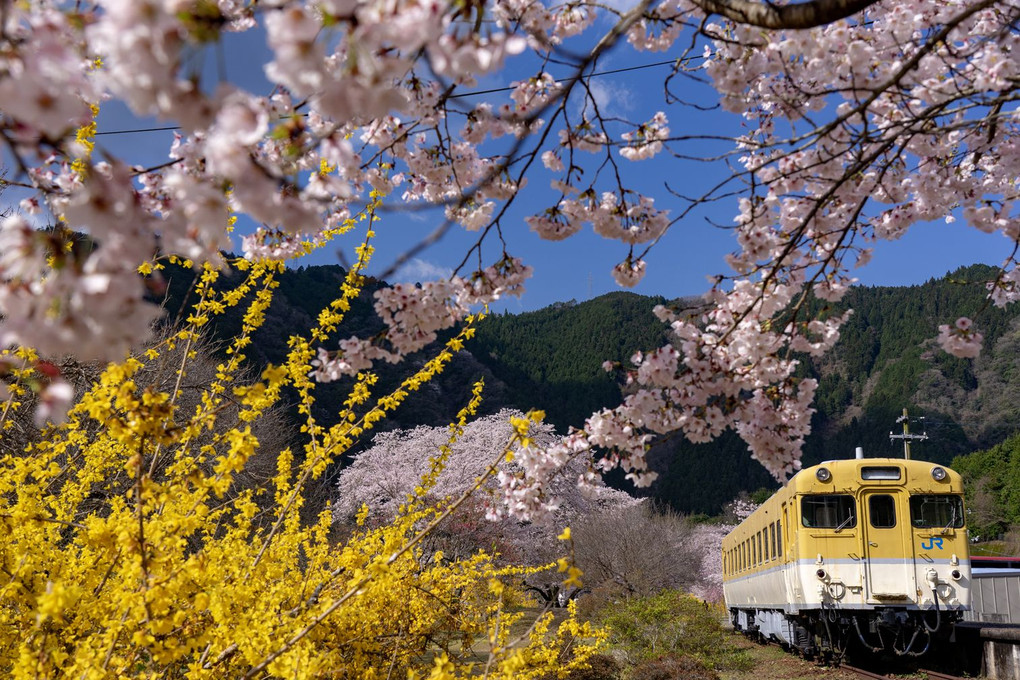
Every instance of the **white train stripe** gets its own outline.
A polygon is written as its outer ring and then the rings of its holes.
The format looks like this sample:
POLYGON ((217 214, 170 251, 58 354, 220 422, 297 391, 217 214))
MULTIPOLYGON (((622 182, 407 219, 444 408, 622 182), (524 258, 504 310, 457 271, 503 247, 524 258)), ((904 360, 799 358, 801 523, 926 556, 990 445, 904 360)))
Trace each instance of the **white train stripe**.
MULTIPOLYGON (((804 559, 778 564, 772 567, 741 576, 724 578, 723 585, 734 584, 752 579, 774 574, 781 573, 786 569, 801 569, 807 567, 814 569, 822 568, 828 571, 831 566, 865 566, 869 560, 846 558, 824 558, 820 564, 814 559, 804 559)), ((869 563, 877 565, 910 565, 919 569, 933 567, 949 567, 960 570, 965 578, 970 570, 970 559, 959 559, 957 566, 950 564, 948 557, 931 562, 907 557, 901 558, 872 558, 869 563)))

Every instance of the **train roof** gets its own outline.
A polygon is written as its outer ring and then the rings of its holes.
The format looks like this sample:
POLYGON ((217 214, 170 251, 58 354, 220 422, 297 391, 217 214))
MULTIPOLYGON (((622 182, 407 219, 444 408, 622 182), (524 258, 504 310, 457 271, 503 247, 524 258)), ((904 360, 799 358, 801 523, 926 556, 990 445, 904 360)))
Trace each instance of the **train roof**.
POLYGON ((778 497, 800 494, 849 493, 860 487, 907 487, 912 490, 920 489, 928 493, 963 493, 962 478, 958 473, 945 466, 923 460, 896 458, 851 458, 826 461, 801 470, 790 479, 785 486, 742 521, 739 526, 763 521, 765 516, 770 516, 778 497), (830 474, 826 481, 822 482, 817 472, 822 468, 827 468, 830 474), (945 471, 945 475, 941 480, 932 475, 936 468, 945 471))
POLYGON ((826 461, 801 470, 787 484, 794 493, 817 493, 834 490, 834 486, 842 489, 850 478, 858 484, 879 485, 922 485, 934 491, 933 486, 944 487, 945 492, 958 493, 962 491, 962 478, 958 473, 943 465, 923 460, 896 458, 853 458, 826 461), (823 468, 830 472, 830 480, 823 481, 823 468))

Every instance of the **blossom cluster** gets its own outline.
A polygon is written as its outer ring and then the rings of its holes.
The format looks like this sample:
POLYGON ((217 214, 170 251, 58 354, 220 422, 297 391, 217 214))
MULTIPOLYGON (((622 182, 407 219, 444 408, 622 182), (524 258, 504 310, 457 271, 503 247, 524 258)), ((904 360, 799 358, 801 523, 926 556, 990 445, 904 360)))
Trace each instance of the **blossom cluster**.
MULTIPOLYGON (((522 525, 516 518, 523 515, 547 517, 554 527, 570 526, 576 519, 635 504, 638 499, 604 485, 589 470, 586 446, 574 452, 561 451, 567 458, 546 460, 540 465, 534 459, 556 444, 558 438, 550 425, 528 420, 523 413, 505 410, 467 423, 442 461, 442 472, 429 490, 429 497, 454 499, 473 487, 493 466, 496 471, 476 493, 489 518, 502 520, 491 530, 498 533, 504 550, 531 564, 542 560, 551 532, 547 522, 522 525), (529 481, 517 480, 509 490, 511 498, 504 500, 500 479, 510 480, 526 469, 532 474, 529 481), (517 437, 514 422, 527 423, 527 446, 517 437), (534 479, 535 471, 544 463, 545 477, 534 479), (577 485, 579 477, 589 481, 582 488, 577 485)), ((390 521, 423 482, 450 436, 449 429, 423 426, 408 430, 376 434, 369 448, 356 456, 351 464, 339 473, 337 483, 339 495, 331 507, 336 523, 351 523, 363 506, 369 507, 368 521, 390 521)))
POLYGON ((398 284, 375 291, 375 310, 386 326, 384 333, 369 341, 354 336, 339 342, 339 351, 331 352, 319 347, 314 373, 319 381, 328 382, 344 376, 352 376, 371 367, 375 361, 382 359, 396 364, 409 354, 419 351, 436 340, 438 332, 453 327, 479 305, 485 305, 505 295, 521 295, 524 282, 533 271, 516 258, 506 258, 502 262, 479 271, 469 280, 456 276, 447 281, 432 281, 417 285, 398 284), (381 346, 383 338, 388 347, 381 346))
POLYGON ((977 357, 980 353, 983 338, 982 334, 972 328, 972 321, 966 317, 960 317, 953 326, 945 325, 939 325, 939 331, 938 342, 946 352, 958 357, 967 358, 977 357))
MULTIPOLYGON (((815 295, 831 301, 839 300, 854 280, 847 271, 869 261, 873 242, 899 239, 912 224, 963 217, 971 226, 988 233, 999 232, 1015 245, 1020 239, 1017 214, 1016 155, 1017 110, 995 103, 1015 90, 1017 36, 997 32, 1016 12, 987 2, 944 3, 918 0, 869 8, 867 22, 852 17, 807 31, 763 32, 748 26, 712 23, 705 30, 719 38, 706 51, 706 67, 724 107, 744 117, 756 132, 741 139, 742 163, 747 175, 759 183, 754 195, 742 198, 736 221, 741 250, 729 259, 737 274, 782 278, 805 262, 820 265, 813 282, 815 295)), ((1009 276, 990 286, 995 304, 1003 305, 1017 298, 1009 276)))

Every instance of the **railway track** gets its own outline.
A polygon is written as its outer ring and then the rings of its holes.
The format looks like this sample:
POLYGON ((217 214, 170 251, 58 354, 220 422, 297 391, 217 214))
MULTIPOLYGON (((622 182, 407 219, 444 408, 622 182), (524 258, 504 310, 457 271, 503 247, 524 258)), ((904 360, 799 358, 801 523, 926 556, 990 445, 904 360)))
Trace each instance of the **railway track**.
POLYGON ((855 667, 843 663, 840 667, 845 670, 849 671, 863 678, 868 678, 874 680, 888 680, 888 676, 883 675, 855 667))
POLYGON ((923 669, 919 669, 921 673, 925 673, 930 680, 962 680, 962 678, 955 676, 935 671, 927 670, 923 669))
MULTIPOLYGON (((890 676, 885 675, 844 664, 840 668, 851 672, 863 678, 867 678, 870 680, 895 680, 890 676)), ((963 678, 935 671, 923 669, 918 669, 918 672, 925 674, 929 680, 964 680, 963 678)))

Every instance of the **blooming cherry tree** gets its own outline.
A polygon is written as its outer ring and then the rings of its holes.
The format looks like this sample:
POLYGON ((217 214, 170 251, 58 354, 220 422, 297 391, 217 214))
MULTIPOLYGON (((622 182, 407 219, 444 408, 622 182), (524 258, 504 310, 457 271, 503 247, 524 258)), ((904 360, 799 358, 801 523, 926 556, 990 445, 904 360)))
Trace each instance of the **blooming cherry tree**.
MULTIPOLYGON (((338 495, 332 506, 335 522, 352 523, 365 506, 368 522, 389 522, 408 501, 436 463, 437 452, 449 441, 450 433, 447 428, 420 426, 410 430, 381 433, 375 436, 370 447, 355 457, 353 463, 339 472, 337 484, 338 495)), ((584 460, 576 457, 555 469, 556 475, 544 481, 545 497, 556 499, 554 508, 551 499, 545 507, 552 524, 522 524, 514 518, 502 517, 498 525, 501 542, 519 558, 532 563, 546 561, 557 552, 555 543, 548 545, 550 537, 581 518, 636 505, 638 500, 626 493, 606 486, 592 476, 584 460), (578 480, 590 480, 587 484, 578 485, 578 480)), ((429 495, 436 500, 457 498, 473 487, 497 459, 497 472, 477 495, 483 506, 488 506, 490 514, 497 514, 498 477, 515 479, 528 455, 516 440, 511 420, 524 418, 520 412, 506 410, 470 422, 451 446, 429 495), (501 456, 508 445, 512 445, 509 456, 501 456)), ((531 448, 541 450, 554 444, 558 438, 549 424, 532 425, 528 434, 531 448)), ((463 511, 459 510, 450 521, 462 520, 463 511)))
MULTIPOLYGON (((1019 7, 1009 0, 814 0, 789 6, 740 0, 643 0, 623 7, 584 0, 568 3, 501 0, 463 4, 416 0, 41 0, 30 3, 0 2, 0 138, 11 169, 5 182, 25 190, 24 211, 48 213, 57 228, 40 235, 16 214, 0 221, 0 346, 31 346, 43 354, 119 361, 157 315, 139 276, 169 254, 220 267, 234 212, 261 225, 241 241, 248 259, 287 259, 344 234, 349 217, 365 207, 443 206, 446 218, 427 242, 458 228, 478 234, 472 257, 447 280, 378 290, 375 306, 386 327, 380 336, 322 340, 315 375, 323 381, 368 370, 376 361, 399 362, 488 302, 519 293, 531 270, 505 239, 507 212, 536 171, 551 172, 555 197, 531 210, 530 226, 542 239, 562 240, 587 227, 621 245, 621 261, 610 273, 624 287, 640 281, 663 234, 698 205, 734 197, 736 247, 699 310, 657 309, 677 340, 634 357, 623 374, 633 388, 622 406, 594 414, 565 438, 521 451, 519 472, 500 476, 509 511, 524 517, 552 508, 542 489, 554 471, 597 447, 602 469, 621 467, 639 486, 651 482, 644 451, 651 438, 676 431, 702 442, 732 427, 747 443, 752 455, 779 478, 797 469, 816 384, 796 376, 796 352, 823 353, 836 342, 845 316, 808 317, 808 296, 839 301, 878 241, 897 239, 918 222, 956 219, 1006 237, 1012 250, 989 288, 991 302, 1001 306, 1017 300, 1018 186, 1019 7), (675 133, 682 98, 675 88, 683 79, 710 80, 722 107, 745 120, 747 133, 725 142, 733 173, 726 182, 664 205, 638 187, 627 166, 657 155, 690 156, 702 136, 675 133), (668 53, 676 62, 664 85, 664 110, 639 123, 603 113, 591 86, 597 61, 615 48, 668 53), (93 155, 94 111, 110 99, 181 127, 164 163, 144 169, 111 154, 93 155), (203 83, 186 65, 195 52, 216 49, 228 32, 262 31, 270 54, 263 71, 275 87, 267 97, 229 83, 203 83), (513 73, 510 94, 475 91, 479 77, 513 73), (480 262, 483 244, 501 249, 498 262, 480 262), (74 232, 86 233, 95 248, 73 248, 74 232), (550 75, 553 62, 571 68, 565 79, 550 75)), ((976 356, 981 334, 959 322, 939 329, 941 346, 960 356, 976 356)), ((413 248, 394 260, 395 267, 419 250, 413 248)))

